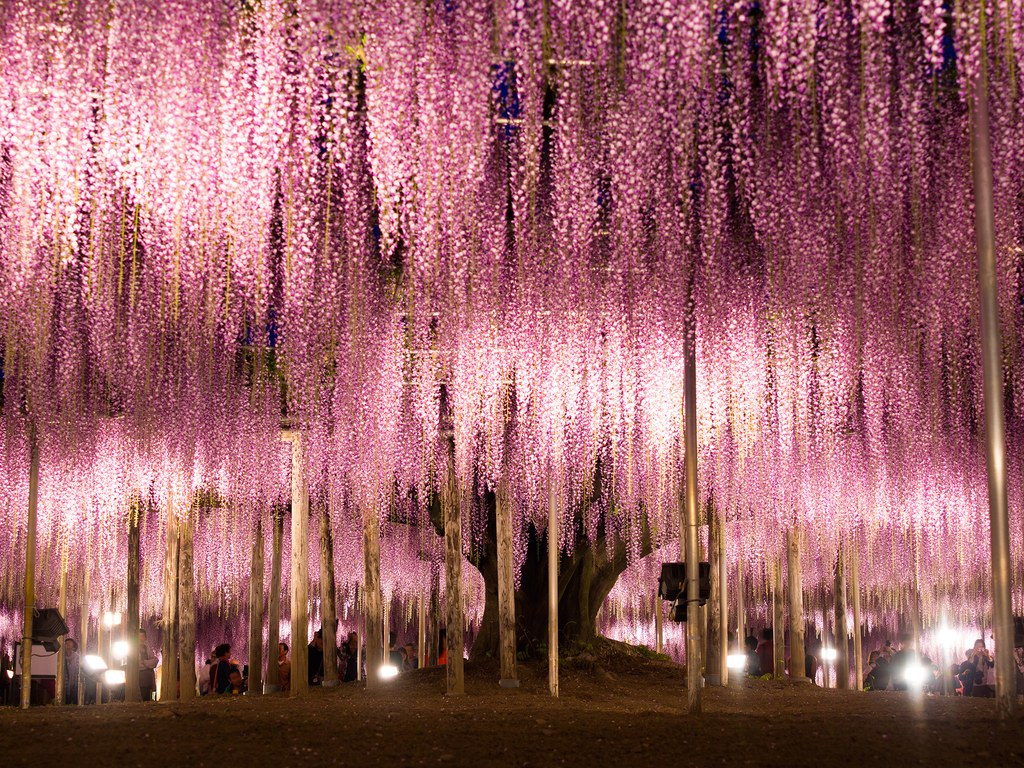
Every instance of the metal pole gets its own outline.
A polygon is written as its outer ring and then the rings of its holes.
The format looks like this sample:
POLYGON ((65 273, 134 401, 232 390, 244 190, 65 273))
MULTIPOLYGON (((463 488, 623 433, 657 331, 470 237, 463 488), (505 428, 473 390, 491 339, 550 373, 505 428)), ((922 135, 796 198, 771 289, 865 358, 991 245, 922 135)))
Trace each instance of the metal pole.
POLYGON ((986 2, 982 0, 978 6, 981 48, 981 67, 975 94, 973 117, 973 179, 975 198, 975 218, 979 271, 985 422, 993 591, 993 622, 996 643, 995 657, 996 695, 999 718, 1004 720, 1011 717, 1016 704, 1014 646, 1011 598, 1011 577, 1003 401, 1002 345, 999 318, 994 233, 993 189, 988 108, 986 2))
POLYGON ((558 508, 556 489, 549 468, 548 481, 548 655, 549 663, 548 668, 549 690, 550 695, 557 698, 559 694, 559 663, 558 604, 559 559, 558 508))
POLYGON ((32 639, 35 604, 35 571, 39 465, 40 461, 38 440, 35 424, 30 422, 28 428, 30 463, 25 575, 24 580, 24 600, 23 633, 21 648, 22 673, 21 677, 20 708, 25 709, 30 707, 31 684, 32 639))
POLYGON ((686 629, 687 694, 687 709, 690 714, 700 714, 702 710, 702 675, 701 636, 699 622, 698 527, 697 448, 695 326, 692 307, 688 301, 684 338, 684 353, 685 487, 684 506, 686 535, 684 559, 685 563, 687 616, 686 629))

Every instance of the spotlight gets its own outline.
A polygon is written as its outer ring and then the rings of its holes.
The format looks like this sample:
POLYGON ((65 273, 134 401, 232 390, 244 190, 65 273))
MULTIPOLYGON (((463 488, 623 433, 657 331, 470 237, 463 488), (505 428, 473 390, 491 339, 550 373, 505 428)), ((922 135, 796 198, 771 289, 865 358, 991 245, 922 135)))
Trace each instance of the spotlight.
POLYGON ((938 640, 943 647, 949 649, 955 647, 958 641, 959 634, 955 629, 945 626, 938 630, 938 640))
POLYGON ((9 678, 9 679, 13 679, 14 675, 14 672, 11 668, 6 671, 9 678))
POLYGON ((387 680, 395 678, 400 673, 396 666, 390 664, 386 664, 379 667, 378 674, 381 679, 387 680))
POLYGON ((837 660, 838 653, 836 648, 828 648, 823 648, 821 652, 822 660, 829 662, 837 660))
POLYGON ((82 664, 88 672, 94 673, 103 672, 108 668, 106 663, 102 657, 90 654, 83 657, 82 664))
POLYGON ((127 659, 129 652, 129 643, 124 640, 113 642, 112 650, 114 658, 121 660, 127 659))
POLYGON ((126 674, 124 670, 112 670, 108 669, 104 674, 104 683, 109 686, 124 685, 126 678, 126 674))
POLYGON ((727 665, 730 670, 737 671, 741 671, 745 668, 746 662, 746 654, 736 653, 727 655, 727 665))
POLYGON ((909 687, 919 689, 923 687, 929 675, 929 671, 923 665, 916 663, 908 663, 904 671, 904 680, 909 687))
POLYGON ((121 624, 121 616, 120 612, 112 612, 108 611, 103 613, 103 624, 107 627, 113 627, 121 624))

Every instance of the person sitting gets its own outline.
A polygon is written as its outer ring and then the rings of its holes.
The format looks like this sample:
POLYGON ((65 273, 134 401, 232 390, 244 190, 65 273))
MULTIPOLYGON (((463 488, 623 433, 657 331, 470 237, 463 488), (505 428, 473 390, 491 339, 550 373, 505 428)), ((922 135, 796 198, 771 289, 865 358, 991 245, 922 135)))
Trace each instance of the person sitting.
POLYGON ((960 679, 963 685, 964 697, 994 697, 993 676, 994 661, 986 647, 983 639, 979 638, 974 644, 973 648, 966 652, 966 660, 961 666, 960 679))
POLYGON ((403 671, 411 671, 418 668, 418 661, 416 649, 410 642, 404 646, 404 655, 405 659, 403 667, 403 671))
POLYGON ((752 635, 748 635, 744 641, 746 650, 745 657, 745 671, 747 676, 754 677, 761 677, 760 659, 757 652, 758 642, 756 637, 752 635))
POLYGON ((405 658, 404 648, 398 644, 397 635, 395 632, 389 632, 389 660, 390 664, 396 667, 400 671, 403 669, 405 658))
POLYGON ((279 689, 286 692, 290 690, 291 663, 288 656, 289 650, 289 646, 285 643, 281 642, 279 645, 279 654, 277 662, 278 666, 279 682, 279 689))
POLYGON ((235 696, 244 694, 247 690, 247 686, 237 665, 231 663, 228 669, 228 685, 222 693, 235 696))
POLYGON ((774 641, 772 628, 765 627, 761 632, 761 640, 758 644, 756 650, 759 660, 759 667, 762 675, 774 676, 776 671, 774 660, 774 641))
POLYGON ((230 658, 231 647, 230 644, 224 643, 215 648, 214 653, 215 661, 211 662, 209 676, 209 692, 219 694, 224 692, 229 687, 229 676, 232 665, 230 658))

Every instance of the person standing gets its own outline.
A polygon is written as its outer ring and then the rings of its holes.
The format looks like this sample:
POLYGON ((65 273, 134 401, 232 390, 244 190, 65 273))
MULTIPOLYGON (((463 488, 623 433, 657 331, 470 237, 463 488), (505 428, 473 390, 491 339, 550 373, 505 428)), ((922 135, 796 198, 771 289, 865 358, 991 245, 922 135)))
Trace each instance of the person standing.
POLYGON ((158 664, 158 658, 148 645, 147 637, 145 631, 139 630, 139 680, 141 701, 151 701, 156 689, 156 681, 155 670, 158 664))
POLYGON ((281 642, 279 645, 279 655, 277 661, 279 673, 279 684, 280 690, 286 692, 290 691, 291 663, 288 656, 289 650, 289 646, 285 643, 281 642))

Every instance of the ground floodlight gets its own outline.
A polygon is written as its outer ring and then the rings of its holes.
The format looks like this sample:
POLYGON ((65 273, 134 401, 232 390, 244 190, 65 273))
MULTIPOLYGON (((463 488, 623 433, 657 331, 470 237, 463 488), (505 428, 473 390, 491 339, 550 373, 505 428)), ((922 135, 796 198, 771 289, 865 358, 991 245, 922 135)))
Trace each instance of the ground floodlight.
POLYGON ((829 648, 823 648, 821 652, 822 660, 830 662, 836 660, 838 655, 837 649, 828 647, 829 648))
POLYGON ((109 669, 104 672, 104 683, 109 686, 124 685, 126 678, 126 674, 124 670, 116 669, 118 670, 109 669))
POLYGON ((106 663, 102 657, 90 654, 83 657, 82 664, 88 672, 94 673, 103 672, 108 668, 106 663))
POLYGON ((13 679, 14 675, 14 672, 11 668, 6 671, 9 678, 9 679, 13 679))
POLYGON ((741 653, 736 653, 727 655, 727 666, 730 670, 737 671, 743 670, 746 664, 746 655, 741 653))
POLYGON ((380 667, 378 671, 378 676, 382 679, 387 680, 395 678, 400 673, 396 665, 386 664, 380 667))
POLYGON ((129 643, 124 640, 113 642, 112 650, 114 658, 123 660, 126 659, 129 654, 129 643))
POLYGON ((904 681, 910 688, 919 689, 924 686, 930 671, 920 663, 908 663, 903 673, 904 681))

